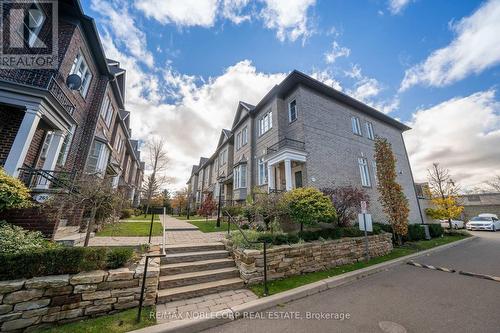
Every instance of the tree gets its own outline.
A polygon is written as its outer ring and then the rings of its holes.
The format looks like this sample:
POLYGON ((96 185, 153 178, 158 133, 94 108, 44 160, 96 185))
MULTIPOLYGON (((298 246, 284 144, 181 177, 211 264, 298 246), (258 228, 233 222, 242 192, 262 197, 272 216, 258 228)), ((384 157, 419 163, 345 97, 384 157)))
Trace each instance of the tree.
POLYGON ((198 215, 203 216, 205 216, 207 221, 208 221, 208 217, 213 215, 213 212, 217 209, 217 205, 213 199, 213 197, 211 193, 209 193, 205 198, 201 206, 198 211, 198 215))
POLYGON ((344 186, 332 188, 324 188, 320 190, 329 198, 330 198, 337 214, 338 225, 342 227, 350 225, 352 221, 355 221, 361 208, 361 201, 369 202, 369 195, 362 189, 350 185, 348 186, 344 186))
POLYGON ((486 183, 493 191, 498 192, 500 193, 500 175, 497 175, 489 181, 486 182, 486 183))
POLYGON ((284 215, 283 204, 283 193, 267 193, 257 188, 252 191, 255 195, 255 200, 247 200, 247 204, 249 208, 249 212, 245 212, 246 217, 250 221, 252 216, 261 216, 266 226, 266 230, 269 230, 270 225, 273 221, 278 220, 284 215))
POLYGON ((168 179, 162 174, 166 169, 168 162, 168 157, 165 148, 165 143, 163 139, 155 137, 157 138, 151 138, 147 145, 149 155, 148 168, 151 172, 146 178, 143 190, 146 195, 146 215, 151 204, 151 199, 158 194, 162 187, 168 179))
POLYGON ((284 205, 287 209, 288 216, 296 223, 300 223, 300 231, 303 231, 303 225, 314 225, 320 222, 330 223, 334 221, 336 217, 336 213, 330 199, 321 193, 318 189, 308 187, 306 188, 297 188, 291 191, 285 193, 283 197, 284 205))
POLYGON ((380 194, 379 198, 384 212, 388 218, 389 222, 392 226, 393 233, 395 234, 398 244, 402 245, 402 237, 408 234, 408 223, 409 209, 408 200, 403 192, 401 185, 397 183, 396 164, 396 160, 392 150, 391 144, 384 138, 377 137, 375 140, 375 157, 377 168, 377 174, 378 184, 377 188, 380 194))
POLYGON ((177 191, 171 201, 171 205, 174 210, 177 210, 178 215, 180 216, 183 208, 186 206, 187 202, 187 190, 186 188, 179 191, 177 191))
POLYGON ((165 207, 167 212, 170 212, 172 207, 171 206, 171 196, 170 192, 166 189, 165 188, 162 192, 162 198, 163 202, 162 206, 165 207))
POLYGON ((433 163, 432 169, 428 169, 428 178, 430 197, 435 208, 426 208, 426 214, 435 219, 443 219, 448 220, 450 229, 452 229, 452 219, 458 217, 463 210, 463 207, 457 204, 457 200, 458 188, 453 181, 451 177, 448 169, 443 168, 437 163, 433 163))

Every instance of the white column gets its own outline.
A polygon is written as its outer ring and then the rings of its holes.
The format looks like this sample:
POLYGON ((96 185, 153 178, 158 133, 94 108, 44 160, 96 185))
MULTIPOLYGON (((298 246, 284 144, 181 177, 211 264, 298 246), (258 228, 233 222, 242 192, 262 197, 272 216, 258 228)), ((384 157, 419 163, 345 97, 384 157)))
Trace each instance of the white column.
POLYGON ((275 182, 275 176, 274 171, 275 169, 273 165, 269 165, 268 163, 267 169, 267 173, 268 179, 267 178, 268 184, 268 192, 273 189, 276 189, 275 182))
POLYGON ((288 191, 292 190, 292 178, 291 161, 290 159, 286 159, 284 160, 285 166, 285 177, 286 187, 286 191, 288 191))
POLYGON ((41 118, 41 112, 37 109, 31 108, 26 111, 17 133, 4 166, 5 171, 10 175, 14 177, 17 177, 19 173, 19 168, 22 167, 27 153, 38 125, 41 118))

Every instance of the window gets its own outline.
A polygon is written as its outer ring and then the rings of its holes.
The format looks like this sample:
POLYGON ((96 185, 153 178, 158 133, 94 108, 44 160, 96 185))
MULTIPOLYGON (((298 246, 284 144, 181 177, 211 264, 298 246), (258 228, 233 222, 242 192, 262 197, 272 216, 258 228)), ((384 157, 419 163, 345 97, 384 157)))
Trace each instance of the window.
POLYGON ((289 121, 290 123, 296 120, 297 118, 297 111, 296 100, 294 100, 289 103, 289 121))
POLYGON ((368 122, 365 123, 366 127, 367 137, 372 140, 376 139, 375 138, 374 134, 373 127, 372 123, 368 122))
POLYGON ((361 178, 361 182, 363 187, 369 187, 371 186, 369 172, 366 158, 358 158, 358 161, 361 178))
POLYGON ((261 185, 267 184, 267 163, 265 163, 263 158, 260 158, 258 161, 258 184, 261 185))
POLYGON ((81 86, 79 90, 82 96, 86 97, 90 83, 92 79, 92 75, 84 58, 81 53, 75 58, 75 59, 72 66, 71 73, 71 74, 75 74, 79 75, 82 81, 82 82, 81 86))
POLYGON ((72 141, 75 130, 75 126, 74 125, 68 133, 67 133, 65 137, 58 157, 57 164, 60 166, 64 166, 66 162, 68 156, 72 141))
POLYGON ((220 167, 226 164, 227 160, 227 149, 225 149, 219 153, 219 159, 218 157, 219 163, 219 167, 220 167))
POLYGON ((53 132, 49 131, 46 135, 44 140, 40 154, 40 158, 45 159, 49 148, 53 137, 53 132))
POLYGON ((123 147, 123 141, 124 141, 122 137, 120 136, 118 136, 118 137, 115 148, 117 153, 120 154, 123 147))
POLYGON ((248 143, 248 130, 246 126, 245 126, 242 131, 241 137, 242 143, 241 141, 241 146, 242 146, 248 143))
POLYGON ((109 150, 104 143, 94 140, 88 159, 87 164, 87 171, 90 173, 98 173, 103 174, 107 166, 108 159, 109 155, 109 150))
POLYGON ((259 124, 259 135, 262 135, 272 128, 272 111, 269 111, 260 119, 259 124))
POLYGON ((108 95, 106 93, 103 103, 101 107, 101 115, 102 117, 105 121, 107 127, 109 128, 112 118, 114 111, 112 104, 108 95))
POLYGON ((246 188, 246 164, 240 164, 239 166, 234 169, 233 176, 233 188, 235 189, 246 188))
POLYGON ((352 124, 352 129, 353 133, 358 135, 362 135, 361 131, 360 122, 359 118, 357 117, 353 117, 351 118, 352 124))
POLYGON ((236 148, 238 151, 241 147, 241 132, 238 132, 236 136, 236 148))

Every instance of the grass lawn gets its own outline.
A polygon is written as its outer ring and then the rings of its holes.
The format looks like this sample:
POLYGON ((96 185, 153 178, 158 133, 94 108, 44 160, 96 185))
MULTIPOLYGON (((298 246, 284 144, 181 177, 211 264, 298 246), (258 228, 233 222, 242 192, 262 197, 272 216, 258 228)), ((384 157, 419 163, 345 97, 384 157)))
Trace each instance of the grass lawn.
MULTIPOLYGON (((151 214, 149 214, 145 217, 144 218, 144 214, 143 214, 136 216, 132 216, 128 218, 124 219, 123 220, 123 221, 132 220, 149 221, 151 221, 151 214)), ((155 214, 154 220, 158 220, 160 219, 158 214, 155 214)))
MULTIPOLYGON (((196 220, 205 219, 205 217, 196 215, 190 215, 190 220, 196 220)), ((187 219, 186 215, 177 216, 173 215, 172 217, 173 217, 179 220, 187 220, 187 219)))
MULTIPOLYGON (((404 256, 420 251, 426 250, 438 246, 453 242, 467 237, 468 236, 454 235, 425 241, 409 242, 400 247, 395 247, 393 251, 387 255, 371 259, 367 262, 359 262, 351 264, 339 266, 323 271, 319 271, 268 282, 269 295, 274 294, 324 279, 345 273, 360 269, 404 256)), ((262 297, 264 291, 263 284, 259 284, 248 287, 260 297, 262 297)))
MULTIPOLYGON (((149 236, 150 222, 119 222, 119 223, 107 225, 100 231, 96 233, 96 237, 114 236, 119 237, 130 237, 149 236)), ((162 236, 162 225, 158 222, 154 222, 153 225, 152 236, 162 236)))
MULTIPOLYGON (((216 227, 216 220, 210 220, 206 221, 186 221, 189 223, 198 227, 200 231, 205 233, 214 232, 222 232, 226 231, 227 233, 227 222, 223 221, 221 221, 221 227, 219 228, 216 227)), ((233 224, 231 224, 231 230, 235 230, 238 228, 233 224)))
POLYGON ((123 311, 115 314, 103 316, 92 319, 88 319, 62 325, 45 330, 39 331, 46 333, 99 333, 103 332, 110 333, 120 333, 135 330, 156 324, 156 320, 154 318, 150 318, 150 312, 155 310, 149 306, 142 309, 141 317, 142 319, 140 323, 136 322, 137 313, 138 309, 136 308, 123 311))

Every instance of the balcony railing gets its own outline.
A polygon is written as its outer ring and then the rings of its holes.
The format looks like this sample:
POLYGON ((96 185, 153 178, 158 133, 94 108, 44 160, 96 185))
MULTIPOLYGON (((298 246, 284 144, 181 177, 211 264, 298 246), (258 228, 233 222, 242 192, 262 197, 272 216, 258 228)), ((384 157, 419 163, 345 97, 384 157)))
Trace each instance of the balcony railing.
POLYGON ((63 108, 67 112, 72 116, 75 110, 75 106, 71 101, 63 89, 56 80, 56 75, 54 71, 42 70, 2 70, 0 73, 0 80, 28 87, 36 88, 47 91, 52 95, 63 108))
POLYGON ((304 142, 288 138, 284 138, 278 142, 268 147, 267 146, 266 153, 268 155, 279 151, 280 150, 286 148, 291 148, 301 150, 305 150, 305 144, 304 142))

